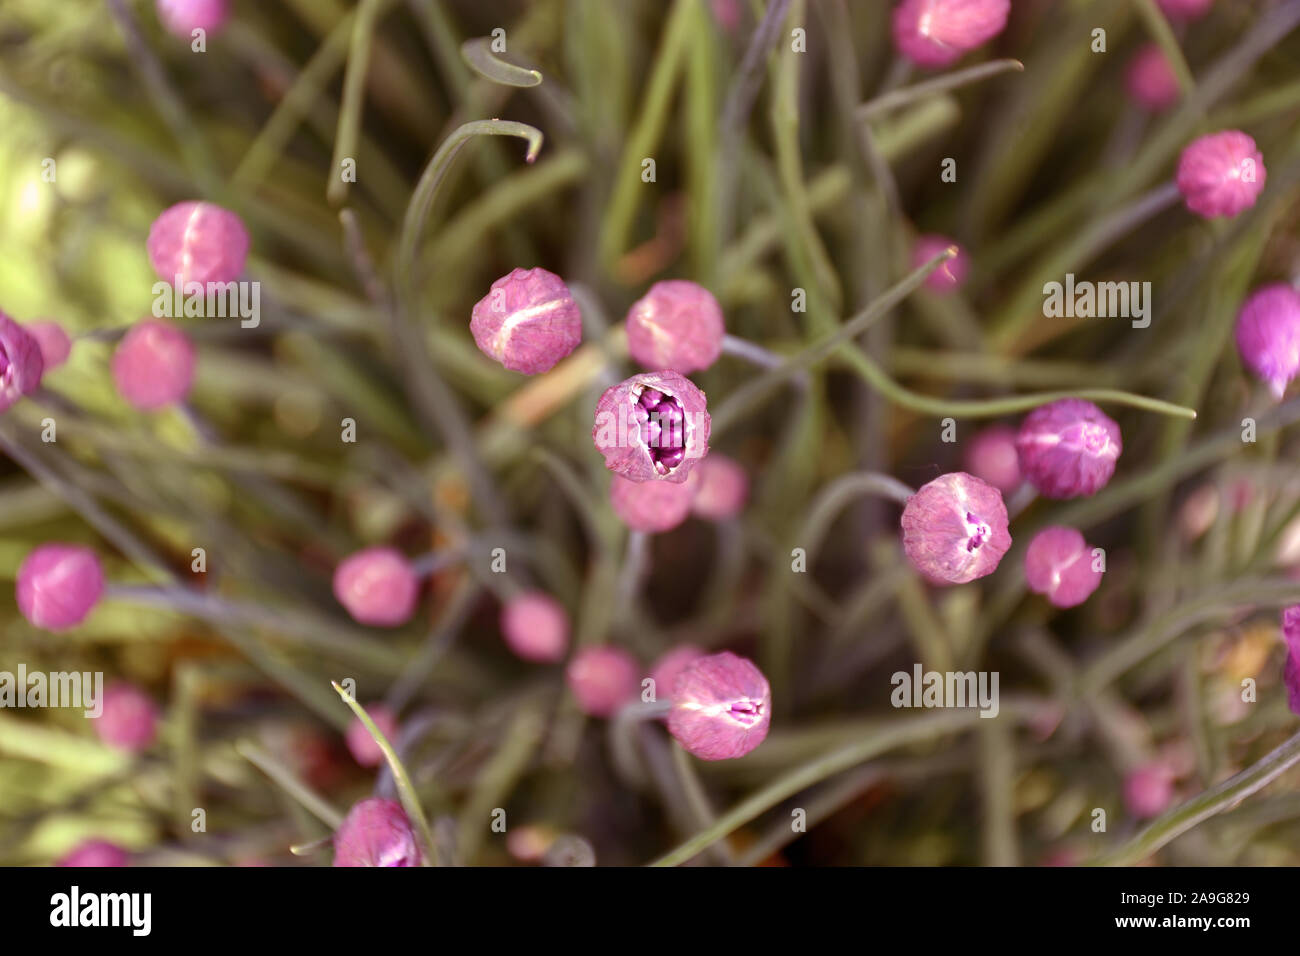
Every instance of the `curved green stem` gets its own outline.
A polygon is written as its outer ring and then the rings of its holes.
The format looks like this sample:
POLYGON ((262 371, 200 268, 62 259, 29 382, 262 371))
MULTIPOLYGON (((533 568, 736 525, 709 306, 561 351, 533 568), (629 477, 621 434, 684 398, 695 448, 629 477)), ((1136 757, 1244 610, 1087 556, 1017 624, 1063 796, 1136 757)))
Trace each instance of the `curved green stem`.
POLYGON ((1260 790, 1300 761, 1300 733, 1297 733, 1250 767, 1159 817, 1125 845, 1096 861, 1096 865, 1113 866, 1133 865, 1145 859, 1172 840, 1213 816, 1235 807, 1244 799, 1260 790))
POLYGON ((542 83, 543 77, 539 71, 525 68, 509 63, 497 57, 491 49, 492 38, 485 37, 467 39, 461 46, 460 50, 463 60, 480 76, 488 80, 502 85, 520 88, 528 88, 537 86, 542 83))
POLYGON ((994 76, 1010 71, 1025 71, 1024 63, 1015 59, 1000 59, 969 68, 952 72, 939 77, 887 92, 859 106, 856 112, 857 119, 863 121, 890 110, 994 76))

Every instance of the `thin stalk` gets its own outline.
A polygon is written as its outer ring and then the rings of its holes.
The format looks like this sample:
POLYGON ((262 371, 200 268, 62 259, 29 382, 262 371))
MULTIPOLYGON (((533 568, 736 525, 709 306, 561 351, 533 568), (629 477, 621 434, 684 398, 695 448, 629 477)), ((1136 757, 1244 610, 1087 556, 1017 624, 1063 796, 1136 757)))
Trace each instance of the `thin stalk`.
POLYGON ((320 820, 332 831, 337 830, 343 822, 344 814, 331 805, 327 800, 301 781, 286 767, 263 749, 248 741, 239 741, 235 747, 237 752, 265 774, 291 797, 320 820))
POLYGON ((965 69, 951 72, 939 77, 887 92, 861 105, 856 112, 856 118, 860 121, 866 121, 882 113, 908 105, 937 94, 949 92, 983 79, 1011 71, 1025 71, 1024 63, 1015 59, 1003 59, 989 62, 965 69))

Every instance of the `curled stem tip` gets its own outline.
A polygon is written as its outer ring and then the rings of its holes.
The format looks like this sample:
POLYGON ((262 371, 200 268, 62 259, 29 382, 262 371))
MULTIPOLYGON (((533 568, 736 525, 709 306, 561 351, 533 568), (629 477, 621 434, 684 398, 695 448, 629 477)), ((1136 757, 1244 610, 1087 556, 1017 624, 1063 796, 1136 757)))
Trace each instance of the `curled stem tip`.
POLYGON ((502 85, 520 88, 528 88, 540 85, 544 77, 539 71, 516 66, 497 57, 491 48, 492 37, 478 37, 466 40, 460 47, 461 55, 466 64, 480 76, 488 80, 502 85))

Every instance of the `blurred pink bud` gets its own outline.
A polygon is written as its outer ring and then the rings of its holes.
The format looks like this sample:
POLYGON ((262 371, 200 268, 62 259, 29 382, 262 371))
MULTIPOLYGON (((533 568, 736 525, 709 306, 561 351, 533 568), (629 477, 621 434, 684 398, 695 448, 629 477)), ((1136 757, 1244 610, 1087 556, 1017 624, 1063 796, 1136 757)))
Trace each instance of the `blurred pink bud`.
POLYGON ((1262 157, 1252 137, 1240 131, 1232 130, 1201 136, 1184 149, 1180 158, 1175 179, 1189 210, 1206 218, 1232 217, 1253 206, 1266 181, 1267 173, 1262 157))
POLYGON ((580 710, 590 716, 605 718, 611 717, 624 705, 636 699, 639 683, 639 667, 634 657, 623 649, 611 646, 587 647, 577 652, 567 667, 566 676, 568 686, 576 699, 580 710))
POLYGON ((1300 605, 1285 607, 1282 613, 1281 626, 1283 639, 1290 653, 1296 656, 1300 656, 1300 605))
POLYGON ((682 280, 669 280, 655 283, 643 297, 631 306, 625 321, 629 355, 645 368, 670 370, 684 374, 709 368, 720 356, 725 333, 723 313, 716 299, 707 289, 693 282, 682 280))
POLYGON ((157 5, 159 19, 167 30, 175 36, 187 40, 191 38, 193 29, 201 29, 210 34, 216 33, 224 24, 229 14, 228 5, 229 0, 158 0, 157 5))
POLYGON ((149 696, 133 685, 117 682, 105 688, 102 695, 102 712, 100 717, 94 719, 95 730, 101 741, 112 748, 133 753, 148 749, 156 738, 157 708, 149 696))
POLYGON ((1026 552, 1024 567, 1027 584, 1033 592, 1045 595, 1054 606, 1062 608, 1074 607, 1084 602, 1100 585, 1103 572, 1094 568, 1093 550, 1086 542, 1082 534, 1074 528, 1055 526, 1041 530, 1031 541, 1026 552))
POLYGON ((741 14, 741 0, 712 0, 711 6, 714 17, 720 27, 730 33, 734 33, 740 24, 741 14))
POLYGON ((65 363, 71 351, 71 340, 60 324, 53 321, 34 321, 23 326, 36 341, 39 347, 43 363, 43 373, 47 373, 65 363))
POLYGON ((1174 798, 1174 779, 1172 770, 1163 762, 1154 762, 1142 766, 1130 772, 1124 780, 1124 800, 1129 811, 1138 818, 1145 819, 1157 816, 1170 806, 1174 798))
POLYGON ((943 475, 926 484, 907 500, 901 519, 904 551, 912 565, 933 584, 964 584, 992 573, 1011 544, 1007 512, 1000 492, 989 484, 963 471, 943 475))
POLYGON ((83 546, 53 543, 39 546, 27 555, 18 570, 16 589, 17 605, 24 618, 36 627, 52 631, 59 631, 74 627, 82 622, 99 600, 104 590, 103 569, 95 552, 83 546))
POLYGON ((202 284, 235 282, 242 274, 250 244, 249 236, 240 218, 234 213, 214 204, 202 201, 185 201, 169 207, 152 224, 147 242, 149 259, 157 275, 166 283, 175 284, 178 278, 182 285, 195 281, 202 284))
POLYGON ((1237 319, 1235 334, 1238 351, 1244 365, 1265 382, 1276 399, 1282 398, 1289 384, 1300 371, 1300 293, 1285 283, 1275 283, 1263 287, 1252 294, 1243 305, 1237 319))
POLYGON ((1180 508, 1178 522, 1180 528, 1189 541, 1194 541, 1207 531, 1213 524, 1217 517, 1219 509, 1219 490, 1212 484, 1205 484, 1191 492, 1180 508))
POLYGON ((197 360, 195 348, 185 334, 170 324, 154 319, 144 319, 130 329, 119 344, 111 360, 111 372, 118 391, 129 404, 141 410, 155 410, 183 401, 193 385, 197 360))
POLYGON ((698 462, 687 483, 694 488, 694 498, 691 506, 694 513, 706 519, 719 521, 733 518, 742 512, 748 500, 749 481, 744 469, 732 459, 717 452, 712 452, 708 457, 698 462))
POLYGON ((705 656, 705 651, 693 645, 680 645, 664 653, 653 665, 650 675, 655 685, 655 696, 658 701, 670 700, 676 680, 691 664, 705 656))
POLYGON ((1157 0, 1158 5, 1170 19, 1191 20, 1198 19, 1206 14, 1213 4, 1214 0, 1157 0))
POLYGON ((1000 424, 991 426, 977 433, 967 446, 964 461, 966 471, 997 488, 1005 494, 1014 491, 1022 482, 1016 445, 1016 430, 1009 426, 1000 424))
POLYGON ((594 444, 604 457, 607 470, 635 482, 685 482, 695 464, 707 454, 711 423, 705 393, 678 373, 667 370, 654 373, 642 373, 606 390, 597 403, 592 434, 594 444))
POLYGON ((124 849, 108 841, 91 839, 84 841, 57 862, 59 867, 95 868, 124 867, 129 866, 129 856, 124 849))
POLYGON ((932 68, 947 66, 969 51, 990 40, 1005 28, 1010 10, 1010 0, 903 0, 893 10, 893 38, 897 51, 918 66, 932 68))
POLYGON ((37 388, 44 370, 44 364, 39 341, 27 330, 0 311, 0 412, 7 410, 21 398, 37 388))
MULTIPOLYGON (((359 765, 365 767, 375 767, 384 762, 385 758, 383 751, 360 718, 354 716, 346 731, 345 740, 348 750, 359 765)), ((382 703, 374 703, 365 706, 365 710, 377 728, 390 743, 395 745, 399 725, 397 717, 392 710, 382 703)))
POLYGON ((913 248, 911 264, 912 269, 919 268, 949 248, 955 246, 958 250, 956 256, 947 260, 937 269, 928 276, 924 283, 926 288, 938 294, 946 294, 955 291, 964 283, 969 271, 969 259, 965 251, 949 238, 936 234, 920 235, 913 248))
POLYGON ((368 798, 354 805, 334 835, 334 867, 414 867, 422 864, 422 853, 406 813, 397 801, 379 798, 368 798))
POLYGON ((416 573, 403 555, 391 547, 371 547, 351 555, 337 567, 333 580, 334 596, 357 622, 371 626, 396 628, 408 621, 414 612, 419 590, 419 582, 416 573))
POLYGON ((564 607, 550 595, 540 591, 528 591, 510 598, 502 608, 500 625, 507 644, 514 653, 525 660, 540 662, 554 662, 562 659, 567 652, 570 632, 569 618, 564 607))
POLYGON ((1176 104, 1181 97, 1181 89, 1176 75, 1160 47, 1154 43, 1149 43, 1140 48, 1130 61, 1125 74, 1125 83, 1128 94, 1141 108, 1154 112, 1160 112, 1176 104))
POLYGON ((1017 447, 1022 474, 1042 495, 1056 500, 1096 494, 1110 480, 1123 447, 1118 424, 1107 416, 1093 403, 1080 399, 1066 398, 1035 408, 1022 422, 1017 437, 1017 447))
POLYGON ((696 489, 690 484, 674 484, 667 482, 635 482, 615 475, 611 481, 610 494, 611 504, 617 516, 632 530, 648 533, 661 533, 674 529, 684 522, 689 515, 696 489))
POLYGON ((739 758, 755 749, 767 736, 771 715, 771 694, 767 679, 753 663, 730 652, 723 652, 698 659, 684 670, 676 680, 672 692, 672 706, 668 718, 668 730, 683 748, 700 759, 717 760, 739 758))
POLYGON ((517 268, 492 284, 490 293, 473 306, 470 329, 477 345, 482 352, 508 369, 531 375, 547 372, 577 347, 582 337, 581 313, 567 286, 560 277, 542 268, 527 270, 517 268))
POLYGON ((1284 668, 1284 684, 1286 689, 1289 709, 1295 714, 1300 715, 1300 652, 1289 652, 1286 657, 1284 668))

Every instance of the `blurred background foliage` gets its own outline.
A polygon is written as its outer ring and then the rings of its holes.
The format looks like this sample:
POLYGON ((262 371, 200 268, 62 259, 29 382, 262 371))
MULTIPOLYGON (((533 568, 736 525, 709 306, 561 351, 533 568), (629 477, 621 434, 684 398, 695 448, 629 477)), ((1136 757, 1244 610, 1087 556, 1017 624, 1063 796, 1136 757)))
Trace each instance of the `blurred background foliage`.
MULTIPOLYGON (((338 733, 350 718, 328 681, 354 677, 361 702, 386 698, 404 709, 403 755, 440 834, 466 862, 510 863, 506 842, 486 830, 493 806, 541 847, 563 833, 588 839, 602 864, 652 860, 754 792, 761 806, 701 859, 806 864, 1084 861, 1114 851, 1138 832, 1119 795, 1126 772, 1157 756, 1177 768, 1179 794, 1195 795, 1256 761, 1295 729, 1282 693, 1276 609, 1300 597, 1287 544, 1300 504, 1291 458, 1296 399, 1275 407, 1241 369, 1229 335, 1241 300, 1253 287, 1300 271, 1300 34, 1261 36, 1259 25, 1288 4, 1232 0, 1175 34, 1194 84, 1174 111, 1150 118, 1126 99, 1122 70, 1154 34, 1148 0, 1017 0, 1008 31, 961 63, 1015 56, 1026 68, 862 114, 862 103, 925 78, 899 70, 889 41, 889 2, 794 0, 749 116, 732 128, 723 109, 764 3, 691 0, 377 0, 362 98, 344 105, 359 7, 343 0, 235 0, 233 20, 198 53, 162 30, 150 1, 0 0, 0 307, 20 321, 55 317, 78 337, 70 362, 5 417, 5 433, 54 469, 40 481, 11 464, 0 479, 0 575, 9 582, 28 549, 49 539, 92 543, 115 581, 160 581, 166 573, 297 622, 196 618, 109 601, 68 634, 39 633, 1 596, 0 669, 98 670, 145 685, 164 709, 163 738, 138 760, 104 749, 78 711, 0 712, 0 863, 48 863, 85 835, 120 841, 147 863, 304 865, 329 859, 286 851, 329 832, 295 795, 309 787, 339 810, 392 782, 353 765, 338 733), (618 601, 625 533, 606 505, 607 478, 588 438, 595 395, 627 367, 617 323, 653 280, 690 277, 717 293, 732 333, 793 355, 899 281, 917 232, 945 232, 967 247, 974 271, 961 297, 917 293, 796 388, 726 404, 757 373, 729 357, 696 379, 724 415, 713 444, 747 467, 755 496, 742 520, 716 527, 697 520, 656 539, 640 599, 618 601), (1047 389, 1119 388, 1197 408, 1196 422, 1110 404, 1126 443, 1115 482, 1091 500, 1033 503, 1011 528, 1018 544, 994 576, 967 587, 928 590, 900 558, 894 505, 855 500, 833 520, 806 576, 791 574, 789 558, 838 475, 867 468, 916 486, 961 465, 962 444, 1002 408, 959 404, 1047 389), (769 741, 742 761, 684 765, 657 729, 607 729, 577 717, 558 668, 527 667, 505 652, 495 622, 501 594, 530 581, 553 591, 574 615, 579 643, 620 642, 648 661, 680 641, 753 655, 772 681, 776 713, 769 741), (164 207, 203 197, 238 211, 254 236, 247 276, 262 282, 262 324, 200 319, 186 325, 201 349, 194 413, 136 414, 115 395, 106 365, 116 338, 152 305, 145 235, 164 207), (579 290, 588 342, 544 379, 526 382, 480 355, 467 332, 469 310, 500 274, 540 264, 579 290), (386 289, 411 192, 434 150, 460 123, 497 116, 538 126, 547 139, 535 165, 514 138, 471 141, 444 182, 413 273, 427 369, 395 347, 386 289), (330 570, 348 552, 377 541, 469 555, 436 575, 422 616, 396 633, 371 633, 350 623, 330 595, 330 570), (1138 214, 1194 135, 1232 126, 1254 135, 1269 167, 1268 188, 1252 211, 1210 224, 1175 206, 1138 214), (1104 586, 1085 607, 1061 612, 1025 592, 1019 562, 1031 532, 1057 522, 1078 526, 1109 555, 1104 586), (918 662, 1001 671, 1003 717, 984 723, 889 709, 890 674, 918 662), (1118 319, 1044 319, 1041 285, 1062 275, 1154 283, 1154 322, 1145 330, 1118 319), (464 467, 413 397, 411 374, 446 382, 509 509, 509 527, 486 521, 464 467), (515 90, 477 77, 459 56, 462 41, 505 29, 510 60, 542 71, 541 86, 515 90), (357 182, 330 201, 339 131, 356 119, 357 182), (356 215, 363 254, 347 244, 340 207, 356 215), (510 553, 509 583, 487 570, 495 546, 510 553), (818 758, 856 745, 863 757, 817 770, 818 758), (188 581, 192 548, 208 551, 208 575, 188 581), (35 437, 46 414, 58 420, 57 449, 35 437), (808 809, 809 834, 790 833, 790 808, 808 809), (1260 420, 1258 443, 1240 441, 1245 415, 1260 420), (1240 703, 1244 678, 1259 681, 1259 703, 1240 703), (940 441, 940 418, 957 420, 958 443, 940 441), (1108 833, 1090 831, 1094 807, 1108 809, 1108 833), (338 440, 344 417, 357 420, 357 444, 338 440), (790 50, 795 25, 807 30, 807 53, 790 50), (192 808, 207 810, 207 833, 191 831, 192 808), (798 795, 780 786, 812 763, 798 795), (791 311, 793 289, 806 290, 808 312, 791 311), (641 182, 643 158, 656 159, 656 182, 641 182), (938 176, 947 157, 957 160, 956 184, 938 176)), ((1295 774, 1170 844, 1159 858, 1178 863, 1297 863, 1300 813, 1295 774)))

